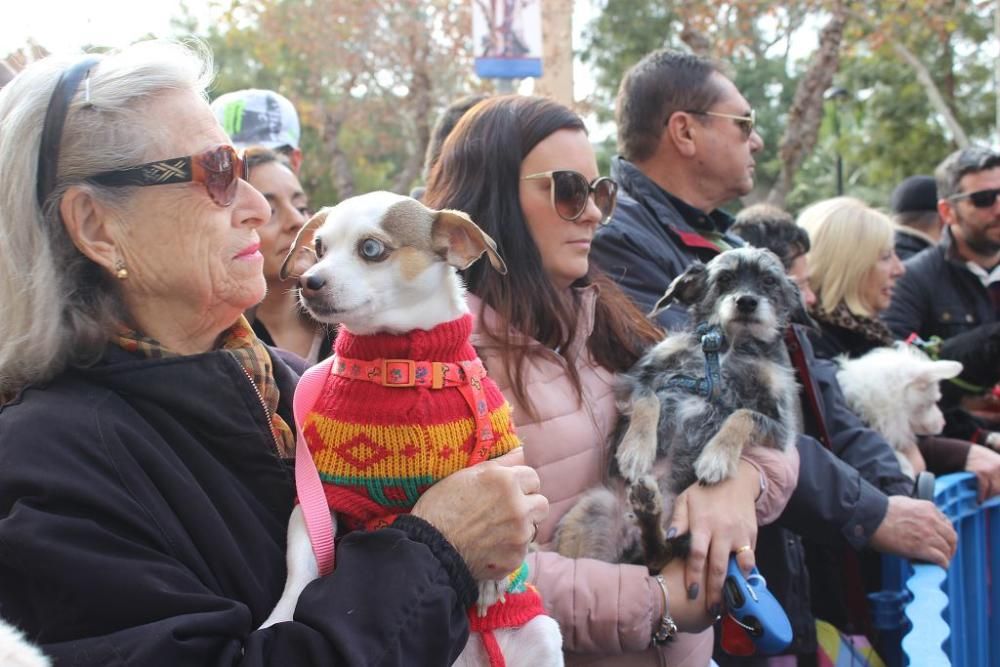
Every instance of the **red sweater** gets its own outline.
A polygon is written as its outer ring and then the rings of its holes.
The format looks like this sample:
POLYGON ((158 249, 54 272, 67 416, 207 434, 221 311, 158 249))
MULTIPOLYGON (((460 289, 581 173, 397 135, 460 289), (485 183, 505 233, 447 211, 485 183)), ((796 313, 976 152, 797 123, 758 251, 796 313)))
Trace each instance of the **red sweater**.
MULTIPOLYGON (((468 465, 475 442, 475 422, 470 407, 457 386, 437 389, 426 387, 392 387, 331 373, 315 406, 304 420, 303 432, 318 469, 330 507, 352 528, 362 525, 374 527, 400 513, 408 512, 423 491, 440 479, 468 465)), ((469 341, 473 319, 468 315, 426 331, 414 331, 404 335, 377 334, 358 337, 342 327, 335 342, 338 360, 410 359, 417 361, 456 362, 477 360, 476 352, 469 341)), ((511 408, 493 381, 486 377, 482 384, 494 436, 489 459, 520 446, 511 419, 511 408)))

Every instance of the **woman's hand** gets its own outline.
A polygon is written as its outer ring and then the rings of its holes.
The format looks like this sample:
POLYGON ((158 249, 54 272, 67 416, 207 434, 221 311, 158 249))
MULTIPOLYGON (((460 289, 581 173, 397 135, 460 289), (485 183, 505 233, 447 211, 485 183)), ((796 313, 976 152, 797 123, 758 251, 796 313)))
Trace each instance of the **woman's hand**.
MULTIPOLYGON (((687 594, 687 586, 685 580, 685 562, 680 559, 673 559, 660 572, 664 579, 668 590, 668 612, 681 632, 697 633, 702 631, 714 623, 715 615, 710 615, 702 599, 691 600, 687 594)), ((699 588, 705 588, 703 577, 699 588)))
POLYGON ((426 520, 439 530, 461 555, 476 580, 499 579, 515 569, 524 560, 529 542, 533 539, 536 525, 548 515, 548 501, 540 492, 540 479, 533 469, 523 465, 523 451, 518 449, 501 457, 453 473, 428 489, 415 504, 412 514, 426 520))
POLYGON ((691 535, 691 548, 686 560, 684 581, 688 600, 697 601, 703 597, 703 606, 713 618, 720 613, 722 598, 721 592, 731 553, 739 551, 737 561, 746 575, 755 564, 753 549, 756 543, 757 529, 755 503, 760 490, 760 474, 757 467, 741 459, 737 476, 713 486, 692 485, 676 498, 670 531, 676 530, 676 536, 688 531, 691 535), (745 545, 752 548, 740 551, 745 545))

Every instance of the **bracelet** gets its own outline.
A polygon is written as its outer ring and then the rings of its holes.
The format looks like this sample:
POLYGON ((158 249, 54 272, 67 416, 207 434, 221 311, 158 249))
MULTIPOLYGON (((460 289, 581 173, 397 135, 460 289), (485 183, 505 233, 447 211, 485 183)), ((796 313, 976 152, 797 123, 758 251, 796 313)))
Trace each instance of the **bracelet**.
POLYGON ((656 575, 655 579, 659 585, 662 591, 664 604, 663 609, 663 615, 660 621, 660 627, 652 634, 652 643, 655 645, 662 645, 666 643, 676 635, 678 631, 677 626, 668 611, 668 605, 669 601, 666 583, 662 575, 656 575))

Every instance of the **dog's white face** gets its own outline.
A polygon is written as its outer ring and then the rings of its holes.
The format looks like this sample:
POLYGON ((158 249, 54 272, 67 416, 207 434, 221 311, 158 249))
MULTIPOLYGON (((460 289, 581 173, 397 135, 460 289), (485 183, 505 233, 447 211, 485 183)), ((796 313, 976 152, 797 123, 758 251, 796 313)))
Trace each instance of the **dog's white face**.
POLYGON ((320 322, 343 324, 354 333, 367 334, 379 332, 402 333, 415 329, 427 329, 466 313, 463 288, 453 268, 465 268, 486 251, 497 270, 506 271, 491 239, 480 231, 465 214, 454 211, 433 211, 413 199, 387 192, 374 192, 348 199, 333 207, 321 209, 304 227, 282 269, 288 275, 299 274, 300 299, 304 307, 320 322), (308 268, 298 266, 302 247, 312 247, 317 261, 308 268))
POLYGON ((928 360, 911 368, 903 380, 904 384, 902 393, 901 408, 909 418, 910 427, 915 435, 937 435, 945 428, 945 418, 937 403, 941 400, 940 381, 956 376, 961 371, 961 364, 953 361, 932 361, 928 360))
POLYGON ((923 353, 909 345, 898 345, 891 348, 876 348, 862 357, 853 359, 840 358, 836 361, 840 367, 837 377, 849 405, 868 425, 877 430, 893 445, 912 443, 914 436, 939 434, 944 428, 944 417, 937 404, 941 396, 939 382, 958 376, 962 369, 962 363, 948 360, 931 360, 923 353))

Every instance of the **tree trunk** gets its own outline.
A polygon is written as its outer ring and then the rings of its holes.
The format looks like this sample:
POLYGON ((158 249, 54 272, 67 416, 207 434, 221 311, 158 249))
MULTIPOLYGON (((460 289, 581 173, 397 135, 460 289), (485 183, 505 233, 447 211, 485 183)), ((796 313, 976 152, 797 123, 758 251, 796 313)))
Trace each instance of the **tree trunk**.
POLYGON ((833 16, 821 32, 817 50, 808 69, 798 84, 788 118, 785 132, 780 142, 779 155, 782 165, 776 182, 768 196, 768 202, 782 207, 793 185, 794 178, 802 163, 815 147, 823 114, 824 94, 830 86, 839 66, 840 48, 847 19, 843 5, 838 2, 833 9, 833 16))
MULTIPOLYGON (((961 148, 969 145, 969 139, 953 111, 945 99, 926 66, 903 42, 891 35, 884 35, 899 57, 914 69, 918 81, 924 89, 934 110, 940 114, 953 137, 955 144, 961 148)), ((876 21, 867 15, 855 10, 851 10, 850 15, 864 23, 871 29, 877 29, 876 21)))
POLYGON ((432 130, 430 117, 432 112, 432 81, 427 71, 426 52, 422 61, 415 63, 415 69, 411 78, 409 95, 411 120, 414 134, 407 160, 394 182, 393 191, 402 194, 409 194, 412 185, 422 176, 425 154, 432 130))
POLYGON ((335 113, 328 110, 323 114, 324 122, 322 132, 323 145, 326 149, 329 160, 332 181, 337 193, 339 201, 355 195, 356 188, 350 160, 339 144, 339 133, 345 121, 343 112, 335 113))
POLYGON ((954 141, 961 149, 969 145, 969 140, 964 130, 951 109, 941 94, 928 69, 917 56, 898 40, 892 38, 891 42, 896 53, 908 64, 914 69, 919 82, 923 87, 933 108, 942 116, 947 127, 952 134, 954 141))

